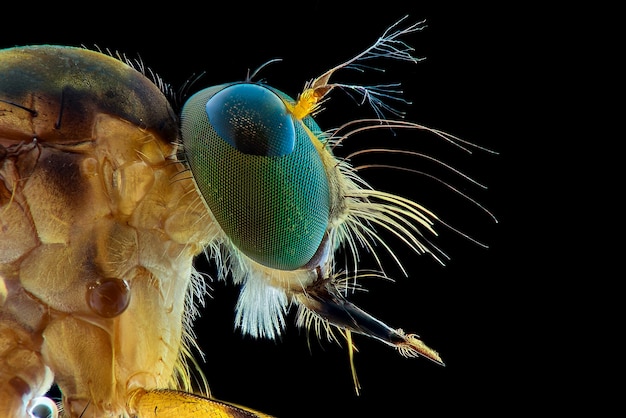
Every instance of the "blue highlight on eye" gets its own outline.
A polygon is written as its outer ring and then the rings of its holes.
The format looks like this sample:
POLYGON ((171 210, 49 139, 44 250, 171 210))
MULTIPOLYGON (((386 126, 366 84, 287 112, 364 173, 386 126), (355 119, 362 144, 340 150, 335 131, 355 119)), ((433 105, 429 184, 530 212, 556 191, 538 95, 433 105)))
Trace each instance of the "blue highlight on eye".
POLYGON ((195 94, 186 101, 181 113, 181 138, 187 163, 204 201, 231 244, 243 255, 257 263, 276 270, 293 271, 319 261, 318 255, 328 227, 331 207, 331 187, 320 148, 310 133, 321 131, 310 115, 300 121, 291 112, 292 98, 278 90, 265 85, 246 82, 236 82, 209 87, 195 94))
POLYGON ((206 104, 206 112, 211 125, 222 139, 239 151, 246 154, 277 157, 289 154, 295 149, 295 129, 292 117, 282 100, 271 90, 261 85, 249 83, 239 83, 228 86, 211 97, 206 104))

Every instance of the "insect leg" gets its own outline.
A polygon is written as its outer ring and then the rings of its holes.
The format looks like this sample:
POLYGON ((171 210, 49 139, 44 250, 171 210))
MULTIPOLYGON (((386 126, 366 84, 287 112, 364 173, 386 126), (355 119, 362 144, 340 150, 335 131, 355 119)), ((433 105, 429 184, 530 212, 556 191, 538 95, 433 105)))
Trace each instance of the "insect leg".
POLYGON ((190 418, 194 417, 217 418, 271 418, 271 416, 237 405, 224 402, 180 391, 168 390, 159 390, 147 391, 140 389, 133 392, 130 396, 129 405, 131 409, 140 416, 157 416, 161 418, 190 418))
POLYGON ((37 343, 32 334, 24 330, 9 319, 0 318, 0 417, 20 417, 27 416, 30 400, 44 395, 52 384, 53 376, 49 368, 44 365, 40 355, 37 350, 37 343))

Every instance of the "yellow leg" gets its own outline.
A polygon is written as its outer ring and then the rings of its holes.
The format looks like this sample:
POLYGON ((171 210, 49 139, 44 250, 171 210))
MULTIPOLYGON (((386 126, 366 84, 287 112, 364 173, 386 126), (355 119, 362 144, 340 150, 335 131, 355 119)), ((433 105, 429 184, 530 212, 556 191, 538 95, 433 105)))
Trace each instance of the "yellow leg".
POLYGON ((129 406, 132 411, 142 418, 149 418, 153 417, 164 418, 191 418, 195 417, 212 418, 271 418, 271 416, 248 408, 184 392, 171 390, 159 390, 147 391, 140 389, 133 392, 129 399, 129 406))

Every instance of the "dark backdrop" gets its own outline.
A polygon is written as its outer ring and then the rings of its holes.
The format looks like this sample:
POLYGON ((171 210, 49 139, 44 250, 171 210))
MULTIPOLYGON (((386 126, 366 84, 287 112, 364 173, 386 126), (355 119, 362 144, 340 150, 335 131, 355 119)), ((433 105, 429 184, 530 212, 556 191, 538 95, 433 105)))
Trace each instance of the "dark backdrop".
MULTIPOLYGON (((500 221, 497 225, 486 215, 432 182, 398 173, 363 172, 372 183, 425 203, 453 225, 490 246, 487 250, 443 229, 439 244, 452 258, 444 268, 427 257, 414 257, 398 241, 391 241, 411 275, 407 279, 385 259, 397 283, 371 283, 370 292, 354 297, 362 307, 391 325, 417 333, 447 361, 445 369, 424 359, 405 359, 383 344, 357 336, 356 367, 363 391, 359 397, 354 394, 346 348, 312 338, 309 348, 305 332, 296 329, 292 321, 280 342, 258 341, 242 336, 232 328, 237 289, 217 282, 195 329, 206 358, 206 372, 215 397, 253 407, 281 417, 346 416, 372 415, 374 409, 386 412, 381 416, 441 416, 450 411, 490 415, 516 408, 516 403, 502 402, 511 394, 518 358, 512 354, 510 332, 515 323, 509 313, 524 279, 514 259, 513 208, 517 195, 509 176, 516 166, 509 109, 517 88, 517 80, 507 71, 518 46, 508 31, 516 12, 439 3, 435 5, 394 1, 350 7, 322 1, 286 6, 223 4, 205 9, 182 2, 169 4, 167 9, 134 11, 107 3, 77 11, 77 15, 61 9, 41 10, 17 29, 3 35, 0 47, 47 43, 93 46, 137 56, 176 89, 196 73, 207 71, 191 90, 224 82, 244 79, 246 72, 275 57, 284 61, 268 67, 261 73, 268 83, 295 97, 305 82, 371 45, 387 26, 408 13, 410 21, 427 20, 427 29, 404 38, 424 60, 420 64, 381 62, 386 74, 370 73, 372 83, 401 81, 411 106, 397 106, 407 112, 407 119, 431 126, 500 152, 498 156, 480 152, 470 156, 420 133, 417 140, 404 133, 398 144, 433 153, 456 166, 490 188, 484 192, 460 180, 454 184, 488 208, 500 221)), ((354 117, 371 115, 336 92, 318 121, 328 129, 354 117)), ((212 273, 210 265, 200 258, 197 268, 212 273)), ((340 73, 337 79, 350 82, 351 72, 340 73)), ((377 145, 391 145, 388 136, 377 145)))

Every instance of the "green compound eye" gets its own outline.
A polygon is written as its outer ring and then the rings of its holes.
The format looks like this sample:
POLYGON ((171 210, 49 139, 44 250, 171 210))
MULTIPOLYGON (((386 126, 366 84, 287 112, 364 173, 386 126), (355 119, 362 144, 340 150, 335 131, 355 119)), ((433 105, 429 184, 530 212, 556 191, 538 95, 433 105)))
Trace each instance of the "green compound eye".
POLYGON ((268 267, 283 270, 294 270, 305 266, 316 254, 321 245, 328 225, 330 200, 328 177, 315 142, 320 140, 310 133, 321 130, 309 115, 300 121, 290 114, 284 101, 294 103, 293 99, 281 92, 258 84, 246 83, 235 83, 210 87, 195 94, 186 103, 182 111, 182 138, 185 156, 199 190, 213 215, 229 238, 240 251, 253 260, 268 267))

